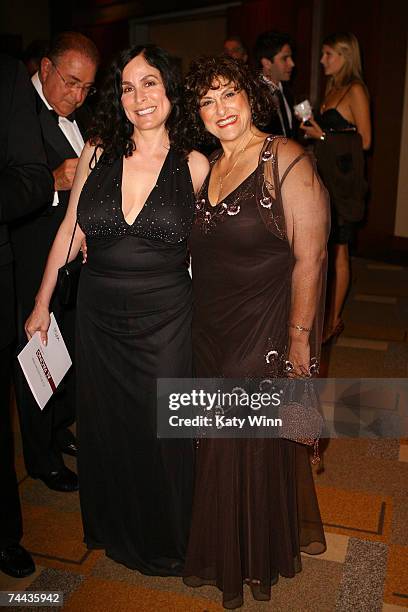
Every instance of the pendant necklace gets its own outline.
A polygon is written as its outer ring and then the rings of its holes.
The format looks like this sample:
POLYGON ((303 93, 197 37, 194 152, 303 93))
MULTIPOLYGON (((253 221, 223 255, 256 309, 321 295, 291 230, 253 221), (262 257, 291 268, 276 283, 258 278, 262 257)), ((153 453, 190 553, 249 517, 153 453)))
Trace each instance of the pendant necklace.
MULTIPOLYGON (((219 184, 218 195, 216 205, 218 205, 220 201, 224 181, 229 177, 235 168, 242 155, 248 147, 252 141, 255 136, 255 134, 253 134, 243 148, 239 151, 235 161, 229 171, 225 173, 224 177, 220 176, 219 179, 219 184)), ((225 155, 224 152, 223 155, 225 155)))

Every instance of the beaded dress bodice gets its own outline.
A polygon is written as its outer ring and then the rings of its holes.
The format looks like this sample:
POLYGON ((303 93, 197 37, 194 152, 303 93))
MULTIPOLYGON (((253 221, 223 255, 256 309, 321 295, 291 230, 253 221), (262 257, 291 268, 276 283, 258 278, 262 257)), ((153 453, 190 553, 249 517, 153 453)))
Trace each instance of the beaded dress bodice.
POLYGON ((135 236, 146 239, 163 241, 167 243, 178 243, 186 240, 190 232, 194 206, 192 184, 187 162, 181 159, 174 150, 170 149, 163 164, 158 179, 134 223, 129 224, 125 221, 122 210, 122 183, 123 161, 121 157, 111 164, 105 163, 102 155, 83 187, 78 206, 78 220, 81 228, 88 237, 120 238, 126 236, 135 236))

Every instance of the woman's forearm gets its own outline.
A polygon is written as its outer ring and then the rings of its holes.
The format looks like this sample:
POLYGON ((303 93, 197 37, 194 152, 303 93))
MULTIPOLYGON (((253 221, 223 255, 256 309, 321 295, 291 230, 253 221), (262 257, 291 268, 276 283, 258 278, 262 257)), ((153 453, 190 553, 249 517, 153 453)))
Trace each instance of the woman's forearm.
POLYGON ((292 339, 301 340, 308 342, 310 331, 313 326, 318 304, 320 303, 322 287, 322 271, 323 263, 326 257, 326 249, 319 254, 316 254, 311 257, 297 259, 295 263, 292 275, 292 283, 290 316, 288 321, 289 331, 289 337, 292 339))
MULTIPOLYGON (((64 221, 61 225, 57 233, 47 260, 47 262, 42 281, 35 300, 36 305, 40 305, 48 308, 56 285, 58 269, 65 264, 73 231, 72 225, 64 221)), ((74 238, 71 249, 69 261, 75 259, 78 254, 84 235, 77 224, 74 238)))

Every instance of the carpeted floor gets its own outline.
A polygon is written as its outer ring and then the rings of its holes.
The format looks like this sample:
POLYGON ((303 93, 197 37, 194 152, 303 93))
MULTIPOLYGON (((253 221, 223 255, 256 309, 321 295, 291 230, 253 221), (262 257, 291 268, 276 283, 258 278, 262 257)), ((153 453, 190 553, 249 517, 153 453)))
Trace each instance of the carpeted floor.
MULTIPOLYGON (((371 612, 401 612, 408 609, 408 440, 350 440, 338 439, 329 441, 324 453, 324 471, 315 477, 328 545, 327 553, 318 557, 303 556, 303 571, 291 580, 281 578, 273 589, 271 602, 254 602, 249 591, 245 591, 244 611, 298 612, 302 611, 371 612)), ((16 458, 24 517, 24 545, 34 554, 37 572, 26 580, 13 580, 0 573, 0 590, 63 591, 65 598, 64 610, 68 612, 221 612, 220 595, 216 588, 204 587, 192 590, 182 585, 182 580, 147 577, 112 562, 101 552, 88 552, 83 545, 78 495, 52 492, 41 483, 26 476, 17 432, 16 437, 16 458)), ((344 314, 346 331, 324 354, 326 375, 333 377, 406 377, 408 373, 408 268, 354 258, 352 287, 344 314)), ((15 606, 12 610, 29 610, 15 606)), ((68 462, 74 468, 75 460, 68 462)))

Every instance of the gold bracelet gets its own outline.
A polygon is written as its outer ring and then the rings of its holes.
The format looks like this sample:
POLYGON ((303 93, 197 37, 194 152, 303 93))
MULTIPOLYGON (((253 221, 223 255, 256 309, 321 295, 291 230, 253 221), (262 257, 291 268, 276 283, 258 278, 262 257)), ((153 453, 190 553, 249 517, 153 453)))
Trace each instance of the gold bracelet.
POLYGON ((304 332, 311 332, 312 330, 312 328, 308 328, 301 325, 297 324, 288 323, 288 327, 296 329, 299 331, 304 332))

